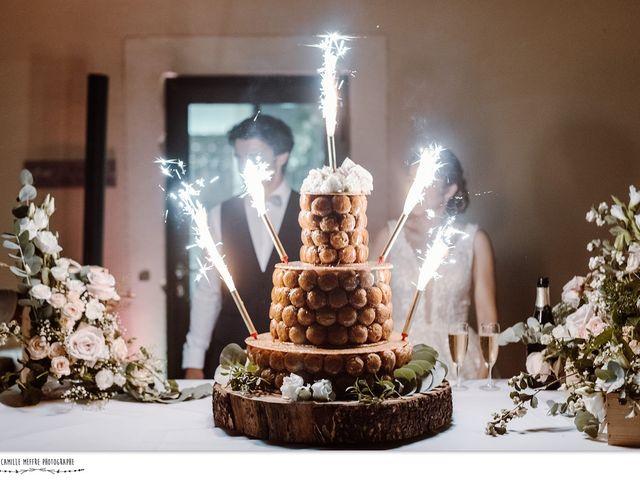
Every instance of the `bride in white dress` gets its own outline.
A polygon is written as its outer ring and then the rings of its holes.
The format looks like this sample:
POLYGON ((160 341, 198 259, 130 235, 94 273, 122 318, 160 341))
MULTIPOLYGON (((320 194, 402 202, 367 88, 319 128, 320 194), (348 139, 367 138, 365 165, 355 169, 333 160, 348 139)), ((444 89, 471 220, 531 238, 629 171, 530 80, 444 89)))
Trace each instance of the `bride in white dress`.
MULTIPOLYGON (((473 301, 478 324, 497 323, 494 259, 490 239, 477 225, 456 222, 455 227, 467 235, 458 235, 445 263, 438 270, 439 277, 429 283, 415 312, 409 333, 409 339, 413 344, 424 343, 437 349, 441 358, 449 366, 449 378, 456 380, 448 344, 449 324, 468 321, 469 309, 473 301)), ((395 243, 387 260, 394 265, 392 279, 393 303, 394 309, 393 314, 396 325, 402 325, 415 291, 420 264, 416 250, 424 251, 429 239, 428 230, 441 224, 450 216, 463 213, 470 201, 461 166, 456 156, 447 149, 441 153, 441 160, 444 164, 439 172, 437 181, 427 190, 423 203, 415 208, 395 243), (425 212, 428 208, 436 214, 430 220, 425 212)), ((481 354, 477 330, 470 325, 468 351, 461 369, 462 379, 485 378, 488 372, 481 354)), ((392 220, 376 239, 375 252, 381 251, 396 223, 392 220)))

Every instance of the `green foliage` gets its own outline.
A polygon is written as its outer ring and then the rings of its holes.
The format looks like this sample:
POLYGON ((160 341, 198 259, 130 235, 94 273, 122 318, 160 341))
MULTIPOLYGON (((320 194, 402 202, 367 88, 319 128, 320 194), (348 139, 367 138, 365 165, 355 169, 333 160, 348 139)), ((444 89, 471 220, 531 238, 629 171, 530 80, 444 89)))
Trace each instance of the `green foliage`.
POLYGON ((378 403, 387 399, 400 397, 397 383, 388 379, 381 379, 376 375, 373 381, 369 382, 364 379, 358 378, 354 384, 346 389, 346 394, 362 403, 371 404, 378 403))
POLYGON ((578 431, 586 433, 589 437, 593 438, 597 437, 599 429, 599 423, 596 417, 592 415, 592 414, 585 410, 581 410, 576 412, 576 416, 574 422, 578 431))

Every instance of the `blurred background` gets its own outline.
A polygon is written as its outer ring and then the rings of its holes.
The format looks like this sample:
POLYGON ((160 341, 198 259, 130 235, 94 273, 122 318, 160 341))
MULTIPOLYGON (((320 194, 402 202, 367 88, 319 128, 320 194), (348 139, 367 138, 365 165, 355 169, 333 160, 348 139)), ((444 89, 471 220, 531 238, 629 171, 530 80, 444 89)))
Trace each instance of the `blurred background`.
MULTIPOLYGON (((313 75, 322 61, 318 52, 305 47, 315 34, 334 30, 360 37, 353 42, 344 67, 356 71, 349 83, 349 155, 372 171, 375 184, 369 215, 372 233, 398 214, 407 189, 401 163, 414 159, 420 146, 436 140, 452 149, 462 161, 472 199, 466 219, 481 225, 492 238, 496 254, 499 314, 503 328, 526 318, 533 310, 536 276, 545 275, 551 278, 552 303, 558 301, 562 284, 587 269, 586 243, 599 232, 584 220, 587 209, 614 194, 626 198, 629 184, 640 182, 640 2, 606 1, 259 0, 93 0, 39 1, 3 0, 0 39, 0 229, 8 230, 20 172, 27 160, 56 161, 83 159, 87 73, 97 72, 109 75, 108 157, 115 160, 115 184, 107 188, 104 263, 116 275, 122 290, 136 297, 124 301, 121 316, 130 334, 162 356, 166 348, 164 193, 157 186, 164 181, 152 160, 164 153, 165 113, 164 80, 183 75, 313 75)), ((223 135, 236 122, 257 109, 251 104, 192 104, 188 119, 191 167, 195 172, 208 162, 223 174, 233 161, 223 135)), ((322 125, 315 104, 256 106, 292 123, 298 142, 292 158, 291 181, 298 185, 306 169, 324 160, 322 125)), ((68 257, 82 258, 82 187, 52 187, 58 210, 53 219, 68 257)), ((524 349, 512 346, 500 353, 498 368, 503 377, 523 368, 524 349)), ((240 184, 233 180, 211 194, 212 205, 235 192, 240 184)), ((0 289, 16 285, 8 272, 0 269, 0 289)))

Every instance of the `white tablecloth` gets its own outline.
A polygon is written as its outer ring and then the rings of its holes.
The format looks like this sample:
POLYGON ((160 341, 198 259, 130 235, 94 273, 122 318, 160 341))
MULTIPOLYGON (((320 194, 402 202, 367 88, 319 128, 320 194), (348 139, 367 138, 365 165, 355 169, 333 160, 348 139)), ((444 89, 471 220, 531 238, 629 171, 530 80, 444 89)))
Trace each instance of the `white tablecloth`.
MULTIPOLYGON (((229 434, 213 426, 211 398, 169 405, 113 401, 101 407, 86 407, 66 404, 60 401, 47 401, 32 407, 15 408, 6 405, 8 397, 6 393, 0 396, 0 451, 193 451, 258 451, 301 447, 278 446, 262 441, 229 434)), ((466 383, 468 391, 454 392, 454 416, 452 425, 448 430, 426 439, 391 447, 400 451, 619 451, 628 449, 608 446, 605 438, 592 440, 575 430, 572 419, 558 416, 552 417, 546 414, 546 400, 561 397, 562 392, 544 392, 541 397, 540 406, 523 418, 514 420, 507 435, 496 438, 485 435, 485 426, 493 411, 512 406, 505 381, 498 381, 501 391, 485 392, 478 389, 485 381, 471 381, 466 383)), ((191 386, 200 382, 180 381, 182 386, 191 386)))

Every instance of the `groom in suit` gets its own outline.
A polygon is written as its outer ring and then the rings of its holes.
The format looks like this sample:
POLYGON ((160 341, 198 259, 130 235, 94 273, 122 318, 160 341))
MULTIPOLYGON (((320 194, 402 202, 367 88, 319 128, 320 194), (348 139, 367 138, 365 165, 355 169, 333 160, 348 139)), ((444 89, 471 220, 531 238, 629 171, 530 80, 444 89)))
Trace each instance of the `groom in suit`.
MULTIPOLYGON (((210 210, 209 223, 214 240, 222 243, 226 261, 236 286, 259 333, 269 331, 268 314, 272 284, 272 271, 279 258, 266 229, 247 197, 235 197, 210 210)), ((248 159, 259 157, 268 164, 274 173, 272 179, 264 184, 266 201, 270 217, 287 252, 298 252, 300 244, 299 229, 297 222, 299 206, 299 194, 292 191, 283 175, 294 142, 291 130, 283 121, 269 115, 260 115, 246 119, 231 129, 228 136, 241 171, 248 159)), ((185 377, 190 379, 213 378, 222 349, 229 343, 243 345, 248 333, 233 300, 217 274, 213 273, 208 280, 198 282, 192 297, 189 331, 183 349, 183 366, 185 377)))

